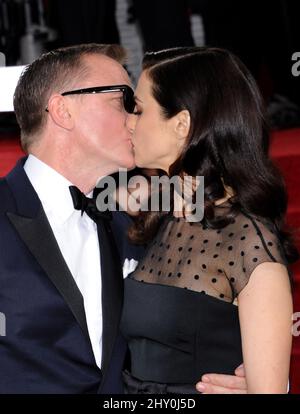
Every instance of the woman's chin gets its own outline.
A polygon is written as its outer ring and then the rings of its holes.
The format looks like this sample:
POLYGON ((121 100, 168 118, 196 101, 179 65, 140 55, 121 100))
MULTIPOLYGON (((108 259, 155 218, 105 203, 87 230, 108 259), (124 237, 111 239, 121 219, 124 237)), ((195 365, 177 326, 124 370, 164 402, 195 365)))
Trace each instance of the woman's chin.
POLYGON ((135 163, 136 167, 143 169, 148 169, 152 170, 163 169, 159 162, 156 162, 152 160, 150 163, 150 161, 148 162, 144 160, 142 160, 135 156, 135 163))
POLYGON ((153 166, 146 163, 142 163, 136 162, 136 166, 142 169, 155 169, 158 167, 153 167, 153 166))
POLYGON ((150 168, 146 165, 148 164, 144 162, 136 157, 135 158, 135 163, 137 167, 142 168, 150 168))

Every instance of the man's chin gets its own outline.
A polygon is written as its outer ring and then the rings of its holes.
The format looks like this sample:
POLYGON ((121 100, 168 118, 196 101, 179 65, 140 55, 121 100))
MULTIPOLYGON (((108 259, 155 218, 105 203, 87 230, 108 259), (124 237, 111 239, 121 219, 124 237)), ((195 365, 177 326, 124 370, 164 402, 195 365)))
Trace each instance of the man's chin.
POLYGON ((129 170, 131 170, 137 167, 137 166, 134 159, 131 159, 133 160, 127 162, 126 165, 123 166, 123 168, 125 168, 129 170))

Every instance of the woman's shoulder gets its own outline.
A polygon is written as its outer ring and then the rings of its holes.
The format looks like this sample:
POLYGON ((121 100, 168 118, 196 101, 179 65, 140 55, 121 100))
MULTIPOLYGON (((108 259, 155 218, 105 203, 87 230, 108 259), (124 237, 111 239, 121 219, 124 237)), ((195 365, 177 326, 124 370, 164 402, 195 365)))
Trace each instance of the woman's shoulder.
MULTIPOLYGON (((239 211, 233 221, 228 227, 227 232, 230 232, 231 237, 233 238, 235 242, 245 245, 248 249, 254 243, 254 248, 258 245, 264 248, 265 250, 270 251, 274 250, 275 247, 280 247, 280 241, 279 237, 278 232, 274 223, 270 219, 266 218, 259 217, 248 213, 244 211, 239 211)), ((257 246, 255 250, 258 250, 257 246)))
POLYGON ((270 219, 262 218, 242 211, 238 213, 233 222, 224 228, 223 235, 223 246, 224 270, 226 274, 233 275, 238 275, 236 289, 238 294, 249 280, 252 273, 260 264, 268 262, 279 263, 285 265, 287 264, 276 227, 270 219))

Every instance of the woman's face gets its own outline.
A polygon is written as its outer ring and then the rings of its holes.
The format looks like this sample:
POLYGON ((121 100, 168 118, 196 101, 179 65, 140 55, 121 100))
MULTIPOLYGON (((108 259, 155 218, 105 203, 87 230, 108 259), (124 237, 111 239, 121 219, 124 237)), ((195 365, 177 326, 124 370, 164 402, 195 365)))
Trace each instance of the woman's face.
POLYGON ((158 168, 168 172, 170 166, 178 157, 183 146, 184 142, 178 129, 178 115, 166 120, 162 115, 160 106, 152 95, 151 87, 152 85, 147 73, 144 71, 139 79, 135 94, 136 100, 136 106, 134 114, 128 116, 127 121, 127 126, 132 135, 132 140, 134 151, 135 162, 138 167, 145 168, 158 168))

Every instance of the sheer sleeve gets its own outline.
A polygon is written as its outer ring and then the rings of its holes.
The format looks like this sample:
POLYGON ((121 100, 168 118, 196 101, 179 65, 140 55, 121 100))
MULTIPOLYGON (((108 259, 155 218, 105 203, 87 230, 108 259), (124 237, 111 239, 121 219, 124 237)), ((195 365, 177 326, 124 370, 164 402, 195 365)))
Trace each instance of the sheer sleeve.
POLYGON ((244 216, 243 220, 240 220, 239 229, 236 233, 234 242, 235 248, 234 258, 233 256, 223 263, 226 265, 224 270, 231 280, 234 280, 234 292, 236 297, 240 293, 247 284, 253 272, 258 265, 267 262, 273 262, 287 265, 280 242, 273 226, 271 223, 255 218, 247 216, 244 216))

